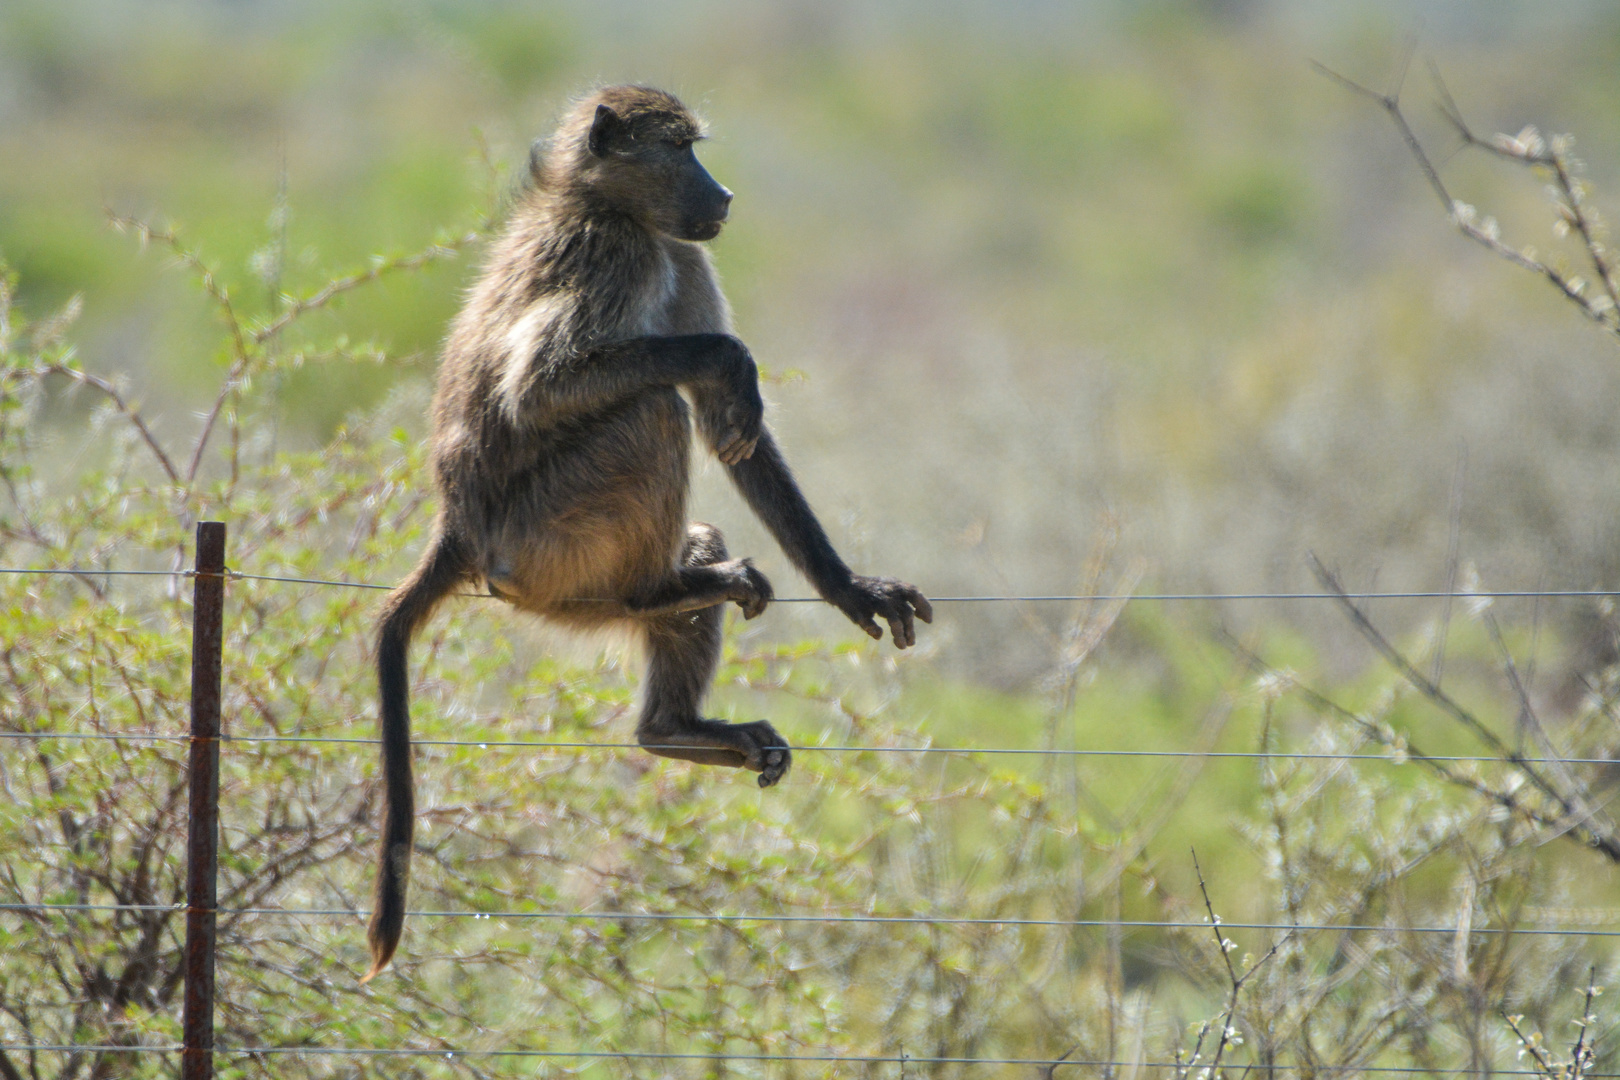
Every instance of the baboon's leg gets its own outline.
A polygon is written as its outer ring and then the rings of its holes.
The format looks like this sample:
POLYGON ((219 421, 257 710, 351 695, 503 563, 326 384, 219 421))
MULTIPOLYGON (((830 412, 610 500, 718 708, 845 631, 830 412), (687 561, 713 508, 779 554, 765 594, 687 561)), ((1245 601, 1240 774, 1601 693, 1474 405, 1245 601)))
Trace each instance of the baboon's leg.
POLYGON ((624 599, 623 606, 631 614, 640 617, 688 613, 733 601, 739 604, 745 617, 751 619, 763 612, 773 595, 769 582, 748 559, 727 559, 718 531, 707 525, 693 525, 692 530, 702 529, 714 539, 695 540, 697 533, 689 533, 681 564, 665 579, 624 599), (712 562, 692 562, 694 558, 707 557, 712 547, 720 553, 712 562))
MULTIPOLYGON (((699 710, 720 658, 723 608, 715 603, 701 609, 666 612, 648 617, 643 622, 650 658, 642 711, 637 730, 638 741, 653 754, 700 763, 748 768, 759 773, 760 787, 774 785, 788 770, 791 758, 786 742, 767 721, 733 724, 703 718, 699 710)), ((683 556, 683 570, 709 568, 724 562, 726 554, 722 538, 711 526, 692 525, 683 556)))

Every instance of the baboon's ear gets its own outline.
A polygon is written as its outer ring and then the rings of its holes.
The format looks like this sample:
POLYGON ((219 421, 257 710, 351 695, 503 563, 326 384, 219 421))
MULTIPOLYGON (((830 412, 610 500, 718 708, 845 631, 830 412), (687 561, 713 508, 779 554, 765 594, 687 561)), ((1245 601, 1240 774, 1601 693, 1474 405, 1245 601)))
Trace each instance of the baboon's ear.
POLYGON ((598 104, 588 139, 588 147, 592 155, 599 158, 608 157, 610 140, 622 125, 620 118, 607 104, 598 104))

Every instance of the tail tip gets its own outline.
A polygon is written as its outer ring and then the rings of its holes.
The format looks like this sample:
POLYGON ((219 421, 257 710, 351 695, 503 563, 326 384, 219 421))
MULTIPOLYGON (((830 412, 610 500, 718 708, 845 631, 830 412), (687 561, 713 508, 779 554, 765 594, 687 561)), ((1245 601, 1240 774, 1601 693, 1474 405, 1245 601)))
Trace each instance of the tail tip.
POLYGON ((373 962, 369 971, 359 979, 360 986, 368 983, 384 971, 389 965, 397 944, 397 943, 371 942, 371 949, 373 962))

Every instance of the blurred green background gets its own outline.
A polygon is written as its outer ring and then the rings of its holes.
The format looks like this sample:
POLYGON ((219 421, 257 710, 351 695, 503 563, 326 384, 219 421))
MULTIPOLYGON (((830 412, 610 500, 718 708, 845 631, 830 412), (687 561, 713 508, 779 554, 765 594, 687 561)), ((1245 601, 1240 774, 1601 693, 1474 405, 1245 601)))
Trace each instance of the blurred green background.
MULTIPOLYGON (((677 90, 713 124, 704 159, 738 195, 732 223, 714 246, 742 335, 775 374, 775 423, 824 518, 861 567, 910 577, 934 593, 1075 591, 1098 537, 1113 536, 1116 565, 1141 556, 1151 588, 1229 591, 1311 589, 1303 558, 1312 549, 1359 587, 1443 587, 1454 502, 1461 507, 1457 549, 1491 587, 1589 587, 1616 583, 1620 355, 1542 286, 1456 237, 1382 114, 1310 70, 1311 58, 1383 87, 1409 35, 1438 63, 1466 114, 1485 133, 1538 125, 1577 134, 1598 195, 1620 192, 1620 14, 1612 4, 1171 2, 1066 4, 598 3, 6 0, 0 7, 0 251, 20 273, 22 306, 38 316, 82 292, 81 357, 90 370, 122 374, 168 431, 185 431, 214 385, 218 327, 206 304, 156 253, 140 257, 106 227, 103 207, 180 225, 252 314, 275 290, 306 292, 339 268, 479 226, 512 188, 531 139, 545 133, 570 96, 600 81, 644 81, 677 90)), ((477 254, 371 288, 312 321, 387 350, 381 366, 312 362, 277 386, 285 444, 318 441, 347 415, 431 376, 436 347, 477 254)), ((1554 246, 1536 182, 1454 149, 1420 62, 1408 83, 1410 110, 1460 195, 1500 216, 1510 239, 1554 246)), ((1052 661, 1028 631, 1055 614, 1001 605, 932 638, 953 673, 1008 688, 1026 685, 1052 661)), ((697 512, 718 521, 793 594, 804 588, 712 470, 702 481, 697 512)), ((1350 644, 1340 617, 1307 604, 1246 605, 1219 614, 1238 628, 1290 622, 1334 650, 1350 644)), ((777 610, 790 636, 825 615, 777 610)), ((1382 614, 1399 626, 1429 609, 1389 604, 1382 614)))
MULTIPOLYGON (((188 446, 230 360, 218 311, 161 243, 145 251, 107 227, 107 210, 179 229, 251 319, 332 279, 498 222, 529 150, 574 95, 599 82, 640 81, 676 90, 713 125, 701 156, 738 197, 715 251, 742 335, 771 376, 772 421, 838 545, 859 569, 908 577, 932 594, 1319 591, 1306 559, 1314 551, 1352 588, 1444 589, 1451 575, 1497 590, 1620 586, 1620 351, 1546 286, 1459 238, 1383 114, 1310 68, 1313 59, 1382 89, 1415 37, 1408 111, 1456 195, 1501 219, 1505 238, 1575 262, 1533 177, 1464 151, 1435 111, 1430 59, 1477 130, 1573 132, 1600 206, 1620 211, 1620 8, 1610 3, 1360 3, 1162 0, 1149 3, 433 3, 416 0, 0 0, 0 255, 18 272, 21 311, 42 320, 80 296, 79 362, 125 385, 167 446, 188 446)), ((1615 925, 1614 878, 1601 859, 1537 830, 1512 831, 1485 803, 1383 760, 1289 770, 1239 759, 860 759, 804 754, 797 781, 763 797, 741 777, 594 757, 577 790, 472 756, 463 772, 425 758, 434 802, 495 790, 495 819, 516 830, 537 800, 609 801, 624 821, 557 842, 563 864, 586 865, 625 823, 683 814, 682 843, 735 860, 738 887, 780 883, 734 835, 761 806, 775 829, 835 848, 854 820, 895 837, 856 852, 892 909, 1005 910, 983 852, 1016 853, 1031 915, 1071 902, 1086 918, 1198 916, 1193 845, 1228 917, 1297 917, 1262 888, 1289 824, 1316 846, 1297 871, 1322 908, 1444 833, 1446 859, 1384 880, 1419 925, 1470 911, 1478 881, 1521 904, 1498 923, 1615 925), (1031 846, 1007 838, 1036 820, 1053 835, 1031 846)), ((915 655, 850 640, 850 626, 822 605, 784 605, 733 631, 715 708, 727 718, 773 717, 797 744, 996 746, 1023 749, 1380 752, 1348 716, 1250 677, 1234 639, 1434 754, 1482 750, 1381 666, 1339 609, 1314 601, 1130 605, 944 604, 915 655)), ((394 581, 414 559, 428 515, 419 440, 438 341, 480 259, 476 243, 459 256, 385 278, 299 320, 247 390, 243 493, 214 493, 213 457, 186 499, 93 468, 117 438, 82 435, 96 402, 67 392, 45 400, 34 505, 61 512, 60 552, 7 534, 8 558, 157 557, 182 513, 230 511, 234 564, 248 571, 394 581)), ((624 737, 637 665, 564 643, 475 599, 440 618, 416 714, 423 735, 624 737)), ((300 729, 353 737, 371 723, 370 597, 233 587, 244 600, 232 683, 239 731, 266 723, 240 701, 283 703, 300 729)), ((1616 630, 1612 609, 1584 601, 1518 599, 1493 607, 1537 709, 1568 752, 1613 760, 1616 630)), ((1371 612, 1428 671, 1446 642, 1445 685, 1521 751, 1529 729, 1477 610, 1387 599, 1371 612)), ((33 725, 33 690, 59 679, 55 658, 148 616, 122 585, 112 605, 17 578, 6 645, 40 669, 0 680, 0 718, 33 725)), ((1073 988, 1091 986, 1115 1008, 1128 987, 1166 1032, 1210 1011, 1192 954, 1145 935, 1073 952, 1070 1008, 1106 1015, 1073 988)), ((1488 978, 1562 996, 1613 953, 1594 938, 1509 943, 1488 978)), ((700 475, 695 507, 792 596, 808 592, 713 467, 700 475)), ((864 902, 813 859, 802 898, 761 891, 760 908, 864 902)), ((366 759, 343 752, 321 766, 338 802, 364 799, 366 759)), ((551 866, 508 856, 539 904, 561 904, 551 866)), ((1408 954, 1415 972, 1456 972, 1445 938, 1408 954)), ((629 907, 668 892, 669 866, 638 872, 629 907)), ((1009 996, 1010 1047, 1047 1022, 1009 996)), ((859 1029, 878 981, 841 974, 859 1029)), ((67 730, 82 723, 74 697, 38 711, 67 730)), ((128 665, 156 683, 161 632, 128 665)), ((362 896, 369 872, 350 851, 344 897, 362 896)), ((448 871, 421 869, 424 895, 455 893, 448 871)), ((1616 789, 1603 764, 1589 769, 1599 803, 1616 789)), ((1000 1000, 1000 976, 981 968, 975 991, 1000 1000)), ((238 778, 243 799, 270 797, 253 773, 238 778)), ((277 902, 305 903, 319 888, 302 880, 277 902)), ((31 866, 31 832, 3 835, 31 866)), ((331 940, 358 957, 358 935, 338 926, 331 940)), ((178 690, 160 719, 181 724, 178 690)))

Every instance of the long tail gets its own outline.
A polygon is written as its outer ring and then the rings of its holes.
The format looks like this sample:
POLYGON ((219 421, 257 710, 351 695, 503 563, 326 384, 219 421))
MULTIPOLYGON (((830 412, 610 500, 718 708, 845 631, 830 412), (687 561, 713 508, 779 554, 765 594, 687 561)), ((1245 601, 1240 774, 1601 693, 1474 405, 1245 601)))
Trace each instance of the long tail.
POLYGON ((390 961, 402 936, 414 827, 414 802, 408 705, 407 651, 411 638, 443 598, 466 577, 467 564, 457 545, 436 533, 434 541, 412 573, 388 598, 378 632, 377 655, 380 696, 380 725, 385 793, 375 893, 367 935, 373 962, 371 969, 360 981, 364 983, 378 975, 390 961))

